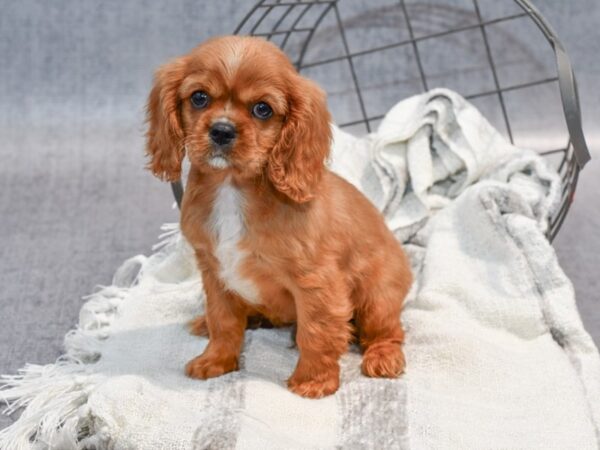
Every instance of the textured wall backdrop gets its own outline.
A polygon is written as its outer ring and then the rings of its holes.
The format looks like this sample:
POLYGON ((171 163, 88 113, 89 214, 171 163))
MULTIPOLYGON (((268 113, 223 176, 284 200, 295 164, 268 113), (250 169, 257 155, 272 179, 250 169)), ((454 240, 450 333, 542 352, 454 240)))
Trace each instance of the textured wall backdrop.
MULTIPOLYGON (((81 298, 97 285, 109 283, 113 272, 122 260, 141 252, 148 252, 161 223, 177 219, 169 189, 143 170, 143 108, 155 66, 187 50, 211 35, 230 33, 252 5, 253 1, 123 0, 0 0, 0 373, 13 373, 26 362, 41 363, 53 361, 60 353, 63 335, 76 323, 81 298)), ((600 2, 596 0, 536 0, 536 4, 550 20, 569 49, 579 79, 585 126, 594 158, 582 174, 576 202, 555 244, 561 262, 575 285, 582 317, 596 340, 600 344, 600 255, 600 89, 600 2)), ((0 429, 11 421, 0 418, 0 429)))

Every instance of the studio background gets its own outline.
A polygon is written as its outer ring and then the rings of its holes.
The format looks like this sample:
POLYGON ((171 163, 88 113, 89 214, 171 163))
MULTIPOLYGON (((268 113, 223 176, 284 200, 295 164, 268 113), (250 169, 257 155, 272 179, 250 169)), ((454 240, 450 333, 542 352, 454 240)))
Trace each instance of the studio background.
MULTIPOLYGON (((252 5, 254 1, 221 0, 217 1, 79 0, 0 1, 0 373, 13 373, 26 363, 52 363, 60 353, 64 334, 76 324, 82 296, 91 293, 96 285, 109 284, 114 271, 123 260, 138 253, 148 253, 157 238, 160 224, 178 220, 169 187, 144 170, 144 107, 155 67, 185 52, 209 36, 231 33, 252 5)), ((585 131, 593 158, 581 175, 575 202, 554 244, 562 266, 573 282, 583 320, 596 342, 600 345, 600 199, 600 3, 596 0, 535 0, 535 4, 549 20, 568 49, 579 83, 585 131)), ((11 421, 0 417, 0 429, 11 421)))

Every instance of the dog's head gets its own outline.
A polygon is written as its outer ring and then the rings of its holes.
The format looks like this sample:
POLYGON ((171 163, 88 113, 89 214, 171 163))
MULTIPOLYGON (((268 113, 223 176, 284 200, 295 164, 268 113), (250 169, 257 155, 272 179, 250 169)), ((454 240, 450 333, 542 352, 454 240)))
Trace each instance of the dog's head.
POLYGON ((331 141, 330 118, 323 91, 314 83, 300 76, 283 52, 274 45, 260 38, 229 36, 209 40, 189 53, 159 68, 148 102, 147 154, 151 157, 148 166, 155 175, 164 180, 173 181, 181 177, 181 162, 186 152, 193 167, 202 172, 215 171, 228 171, 238 177, 251 178, 266 175, 276 189, 298 203, 310 200, 321 177, 331 141))

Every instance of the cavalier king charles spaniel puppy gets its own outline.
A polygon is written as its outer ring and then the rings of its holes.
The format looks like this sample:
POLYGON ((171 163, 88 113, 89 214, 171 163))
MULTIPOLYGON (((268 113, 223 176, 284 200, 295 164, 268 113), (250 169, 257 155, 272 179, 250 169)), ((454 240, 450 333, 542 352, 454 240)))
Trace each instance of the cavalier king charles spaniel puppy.
POLYGON ((208 336, 209 342, 203 353, 188 362, 185 371, 189 377, 205 379, 237 370, 246 327, 259 316, 276 326, 296 324, 296 342, 299 353, 298 364, 287 382, 289 389, 302 396, 316 398, 335 393, 340 383, 339 359, 355 335, 363 351, 362 372, 369 377, 396 377, 404 371, 403 338, 400 316, 403 301, 412 282, 409 261, 378 211, 355 187, 326 168, 332 137, 324 92, 313 82, 300 76, 283 52, 274 45, 259 38, 230 36, 212 39, 158 69, 148 103, 147 151, 150 171, 164 181, 180 180, 182 160, 186 154, 191 166, 181 208, 181 231, 194 249, 206 294, 205 314, 191 322, 192 334, 208 336))

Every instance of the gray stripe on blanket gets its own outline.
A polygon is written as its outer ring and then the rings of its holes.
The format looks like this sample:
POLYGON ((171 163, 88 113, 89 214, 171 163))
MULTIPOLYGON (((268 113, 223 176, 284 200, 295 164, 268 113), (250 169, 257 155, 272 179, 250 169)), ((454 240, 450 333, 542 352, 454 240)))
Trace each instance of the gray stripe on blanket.
MULTIPOLYGON (((355 347, 341 359, 341 387, 335 395, 338 406, 340 428, 337 449, 408 449, 408 421, 406 413, 407 389, 404 379, 376 379, 364 377, 360 371, 362 357, 355 347)), ((289 349, 289 332, 282 330, 258 330, 253 332, 247 332, 245 338, 245 349, 240 360, 240 371, 209 380, 205 412, 202 422, 194 433, 192 444, 194 450, 219 449, 227 450, 235 448, 241 425, 241 415, 245 410, 246 385, 249 375, 258 373, 272 380, 280 380, 291 373, 296 357, 289 349), (249 352, 252 355, 248 365, 245 359, 249 352), (252 346, 252 340, 257 336, 256 345, 252 346)))
MULTIPOLYGON (((247 374, 245 370, 245 359, 243 351, 239 362, 240 370, 223 376, 207 380, 208 386, 204 419, 194 433, 192 440, 192 450, 224 450, 235 449, 240 427, 240 412, 244 410, 247 374)), ((246 333, 245 340, 245 348, 249 345, 252 338, 250 333, 246 333)))
POLYGON ((381 379, 367 378, 360 373, 361 356, 354 347, 351 352, 344 356, 341 362, 342 372, 341 387, 336 395, 341 417, 341 433, 339 449, 409 449, 407 407, 407 385, 403 378, 395 379, 381 379))

